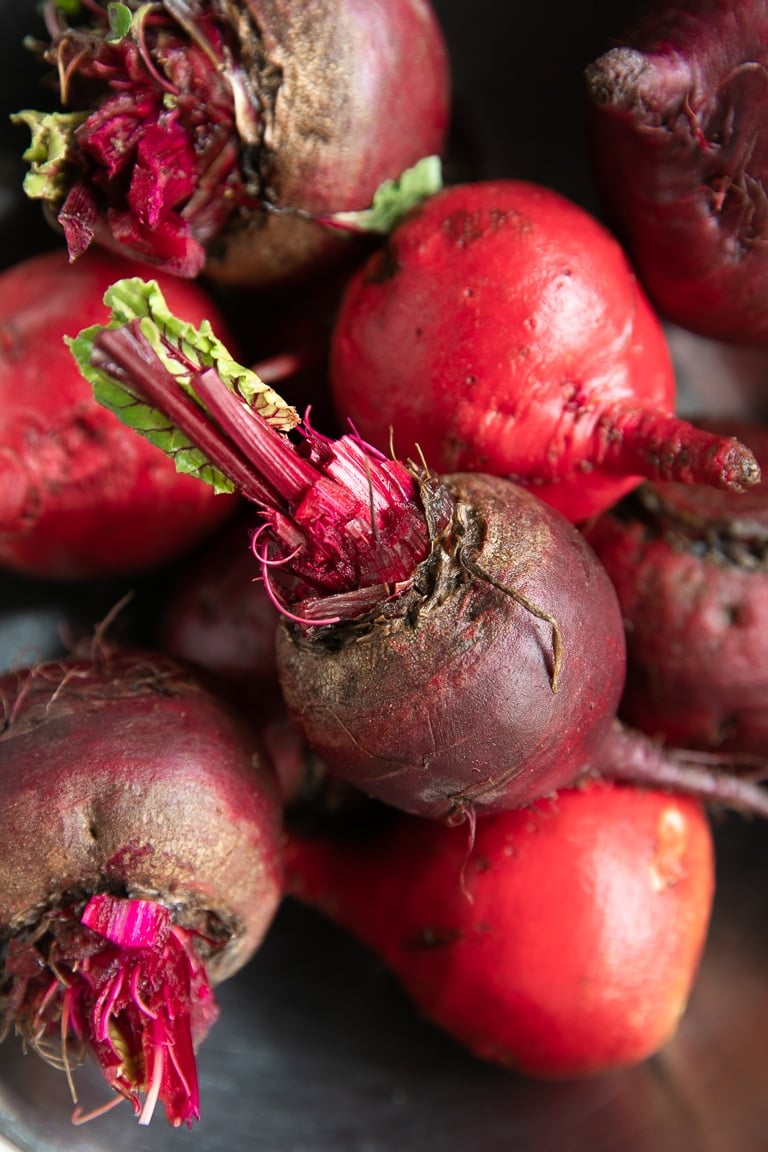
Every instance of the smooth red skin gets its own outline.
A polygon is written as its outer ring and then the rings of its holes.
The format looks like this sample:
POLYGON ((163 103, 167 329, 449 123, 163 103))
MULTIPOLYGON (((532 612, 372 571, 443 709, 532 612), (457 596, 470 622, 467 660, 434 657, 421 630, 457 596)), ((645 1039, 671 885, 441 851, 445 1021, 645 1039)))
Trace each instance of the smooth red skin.
MULTIPOLYGON (((173 461, 96 402, 63 339, 94 323, 106 323, 109 313, 102 300, 106 288, 117 279, 146 273, 140 264, 93 249, 71 265, 64 249, 54 249, 0 272, 0 565, 32 576, 56 579, 77 579, 138 572, 165 562, 195 544, 234 510, 234 500, 195 478, 177 473, 173 461)), ((222 340, 230 338, 224 319, 203 286, 162 275, 156 277, 173 313, 195 324, 207 317, 222 340)))
POLYGON ((467 575, 445 595, 418 607, 405 596, 366 633, 338 646, 283 622, 277 634, 278 674, 289 713, 311 748, 332 774, 373 797, 415 814, 440 820, 474 811, 481 813, 525 804, 571 782, 584 768, 612 725, 624 680, 624 638, 620 613, 611 583, 582 536, 563 516, 511 482, 477 473, 442 477, 450 492, 482 522, 482 540, 473 561, 497 581, 518 591, 558 621, 565 651, 557 691, 552 691, 553 655, 552 627, 485 580, 467 575))
POLYGON ((414 455, 416 444, 435 471, 485 471, 520 481, 576 522, 602 510, 636 485, 639 476, 601 469, 603 420, 616 406, 631 403, 649 411, 674 412, 675 380, 666 338, 619 244, 593 216, 554 191, 524 181, 496 180, 454 186, 429 199, 391 234, 386 248, 371 257, 350 281, 338 317, 331 350, 331 385, 339 420, 349 419, 364 438, 387 451, 392 433, 398 456, 414 455))
POLYGON ((768 262, 764 253, 768 236, 768 153, 762 129, 768 88, 768 5, 763 1, 734 3, 730 0, 666 0, 646 5, 642 21, 587 69, 594 174, 607 214, 627 245, 639 274, 656 307, 672 321, 712 338, 765 345, 768 340, 768 320, 764 303, 768 289, 768 262))
POLYGON ((178 923, 207 933, 215 920, 233 933, 225 948, 212 954, 206 964, 213 983, 230 976, 248 960, 262 941, 282 896, 281 815, 273 774, 260 757, 256 735, 178 662, 151 652, 127 652, 112 656, 104 668, 85 660, 48 665, 27 684, 24 670, 0 678, 0 713, 5 719, 0 742, 0 932, 6 936, 38 921, 44 910, 66 902, 71 896, 108 890, 139 897, 157 898, 173 907, 178 923))
POLYGON ((480 820, 471 847, 465 830, 401 816, 370 836, 289 838, 286 857, 287 892, 320 910, 378 954, 394 973, 419 1010, 477 1056, 540 1078, 573 1078, 636 1063, 652 1055, 673 1036, 693 986, 710 920, 714 883, 714 856, 710 825, 699 801, 628 786, 593 785, 583 790, 568 790, 527 810, 503 813, 480 820))
MULTIPOLYGON (((720 522, 742 522, 747 540, 751 529, 768 527, 768 498, 763 484, 742 495, 678 485, 653 485, 653 490, 699 523, 699 537, 691 540, 679 524, 675 531, 660 535, 623 511, 607 511, 585 533, 605 567, 616 590, 625 624, 627 647, 627 677, 619 713, 626 722, 675 746, 762 755, 768 750, 768 572, 765 561, 752 567, 737 566, 724 556, 702 550, 699 539, 707 524, 714 539, 720 522)), ((751 447, 763 467, 768 467, 768 429, 751 424, 730 422, 726 425, 751 447)), ((720 419, 715 425, 723 429, 727 423, 720 419)))
MULTIPOLYGON (((428 0, 305 0, 300 4, 277 0, 246 0, 259 28, 268 65, 279 70, 280 79, 271 116, 267 118, 259 161, 269 200, 278 206, 298 207, 317 215, 368 208, 380 183, 396 177, 425 156, 443 152, 449 124, 451 87, 447 49, 439 24, 428 0)), ((321 272, 342 256, 349 258, 360 251, 351 234, 290 215, 256 213, 244 229, 232 228, 210 245, 205 273, 223 283, 265 285, 321 272)))

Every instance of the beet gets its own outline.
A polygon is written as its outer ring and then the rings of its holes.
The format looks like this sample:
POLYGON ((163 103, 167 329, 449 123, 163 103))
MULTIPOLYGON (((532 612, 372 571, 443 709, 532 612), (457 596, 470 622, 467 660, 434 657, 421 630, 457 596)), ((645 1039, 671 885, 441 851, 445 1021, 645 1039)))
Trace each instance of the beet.
POLYGON ((127 1097, 142 1122, 147 1123, 159 1098, 172 1125, 190 1124, 200 1116, 194 1053, 218 1014, 211 987, 240 970, 261 943, 281 899, 280 810, 273 773, 259 758, 255 735, 180 662, 149 651, 108 652, 97 645, 91 655, 8 672, 0 681, 0 793, 0 934, 3 966, 0 981, 0 1016, 4 1032, 15 1030, 29 1046, 66 1069, 90 1053, 119 1097, 127 1097))
POLYGON ((594 216, 553 190, 520 180, 488 180, 447 187, 412 210, 350 279, 340 307, 331 345, 331 386, 339 422, 349 421, 359 434, 382 451, 419 452, 435 472, 479 471, 509 477, 578 523, 612 504, 645 477, 741 488, 757 482, 760 472, 745 446, 706 434, 675 415, 676 381, 664 331, 619 243, 594 216))
POLYGON ((646 6, 642 18, 585 71, 591 113, 593 170, 606 213, 626 245, 644 285, 659 311, 678 324, 713 338, 763 346, 768 339, 765 299, 768 288, 768 262, 765 253, 768 230, 768 156, 762 124, 768 88, 768 6, 765 2, 733 3, 729 0, 659 0, 646 6))
POLYGON ((253 530, 253 514, 247 505, 246 509, 207 541, 205 547, 183 567, 167 589, 159 622, 157 642, 164 651, 204 668, 218 680, 231 696, 246 695, 253 702, 260 694, 271 695, 277 688, 275 644, 279 614, 259 577, 259 570, 249 546, 253 530))
POLYGON ((27 194, 42 200, 63 229, 73 260, 95 240, 181 276, 209 275, 231 283, 265 284, 317 271, 350 252, 350 237, 314 222, 312 217, 367 207, 381 182, 395 178, 423 156, 441 152, 447 131, 449 96, 447 55, 440 28, 426 0, 310 0, 301 4, 256 0, 119 5, 89 3, 70 25, 61 7, 50 0, 45 6, 50 41, 37 46, 38 54, 57 71, 62 112, 47 114, 25 111, 16 116, 32 130, 27 194))
MULTIPOLYGON (((18 572, 45 579, 78 580, 144 572, 181 555, 215 529, 233 512, 236 502, 179 473, 160 450, 130 434, 104 412, 77 371, 62 339, 66 334, 106 316, 102 295, 116 277, 135 274, 140 264, 94 249, 70 268, 65 251, 59 247, 23 261, 0 272, 0 565, 18 572)), ((221 312, 203 285, 161 275, 160 282, 177 312, 194 324, 206 318, 224 335, 228 330, 221 312)))
POLYGON ((286 883, 288 894, 316 909, 368 947, 396 975, 416 1009, 478 1057, 532 1076, 563 1079, 595 1074, 642 1061, 660 1049, 676 1031, 696 977, 709 926, 715 878, 712 835, 706 813, 696 800, 644 789, 596 784, 562 792, 523 811, 499 813, 478 823, 475 841, 468 849, 465 831, 397 814, 377 828, 347 820, 344 832, 289 835, 286 851, 286 883))
MULTIPOLYGON (((763 755, 768 751, 768 666, 763 657, 763 637, 768 626, 768 499, 763 485, 737 497, 692 486, 646 484, 622 504, 599 517, 586 534, 614 583, 625 623, 627 643, 627 678, 619 712, 628 722, 675 745, 763 755)), ((761 464, 768 465, 768 429, 757 424, 720 418, 707 425, 739 435, 752 448, 761 464)))
POLYGON ((527 803, 532 786, 540 795, 570 782, 602 735, 618 704, 624 673, 624 647, 615 599, 609 581, 578 533, 564 519, 521 488, 481 473, 441 477, 441 491, 453 504, 452 520, 414 576, 413 589, 340 626, 310 631, 287 619, 278 632, 278 669, 287 706, 320 759, 369 794, 409 811, 438 818, 472 809, 488 811, 527 803), (552 627, 545 614, 556 621, 564 655, 557 671, 557 691, 551 691, 556 664, 552 627), (534 604, 546 617, 535 616, 525 604, 534 604))

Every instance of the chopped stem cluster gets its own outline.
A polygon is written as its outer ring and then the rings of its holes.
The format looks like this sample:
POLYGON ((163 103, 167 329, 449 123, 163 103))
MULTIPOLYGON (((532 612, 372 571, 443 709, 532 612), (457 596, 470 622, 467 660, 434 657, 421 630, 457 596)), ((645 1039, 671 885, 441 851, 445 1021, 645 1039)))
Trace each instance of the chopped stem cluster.
POLYGON ((2 982, 1 1019, 7 1029, 12 1021, 27 1043, 67 1071, 89 1051, 112 1089, 131 1102, 140 1123, 147 1125, 160 1101, 172 1126, 191 1125, 200 1117, 195 1049, 217 1018, 218 1011, 202 960, 195 951, 195 935, 174 924, 171 909, 150 900, 119 898, 105 893, 92 896, 79 914, 70 906, 47 915, 35 931, 13 937, 8 944, 2 982))

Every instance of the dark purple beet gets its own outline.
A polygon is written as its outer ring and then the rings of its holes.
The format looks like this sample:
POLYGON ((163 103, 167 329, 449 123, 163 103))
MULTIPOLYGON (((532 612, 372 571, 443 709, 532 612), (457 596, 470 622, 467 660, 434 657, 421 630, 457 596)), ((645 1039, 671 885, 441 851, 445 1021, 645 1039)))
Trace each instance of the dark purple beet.
POLYGON ((764 305, 768 288, 768 196, 768 148, 764 120, 768 88, 768 3, 764 0, 654 0, 622 40, 592 63, 586 73, 591 108, 594 166, 597 185, 611 220, 625 242, 646 289, 659 310, 675 323, 716 339, 765 345, 768 340, 768 314, 764 305))
POLYGON ((279 612, 268 596, 262 581, 260 566, 249 546, 253 531, 253 514, 249 509, 237 517, 209 541, 206 547, 184 566, 168 588, 159 622, 158 643, 163 650, 205 669, 235 695, 246 695, 256 701, 260 693, 271 694, 277 689, 275 644, 279 612))
POLYGON ((562 516, 507 480, 469 473, 441 478, 454 505, 451 521, 416 574, 413 589, 340 627, 308 630, 286 620, 278 633, 278 668, 287 706, 311 747, 332 771, 375 797, 413 813, 439 819, 518 806, 572 781, 613 719, 623 683, 624 647, 620 617, 609 580, 578 532, 562 516), (554 620, 562 661, 556 659, 554 620))
POLYGON ((92 657, 43 664, 7 673, 0 681, 0 952, 0 1022, 59 1065, 71 1066, 90 1053, 120 1097, 128 1098, 142 1123, 147 1123, 159 1098, 172 1125, 191 1124, 199 1115, 194 1051, 218 1015, 211 987, 241 969, 262 941, 282 896, 280 810, 273 773, 259 760, 257 737, 181 663, 149 652, 108 653, 95 646, 92 657))

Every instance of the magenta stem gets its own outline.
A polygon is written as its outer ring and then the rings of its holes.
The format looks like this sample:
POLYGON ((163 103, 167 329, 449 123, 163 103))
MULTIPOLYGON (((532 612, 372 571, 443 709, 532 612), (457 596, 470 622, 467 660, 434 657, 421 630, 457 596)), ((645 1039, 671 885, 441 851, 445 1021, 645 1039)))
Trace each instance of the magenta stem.
MULTIPOLYGON (((163 413, 174 426, 184 433, 206 458, 230 479, 244 498, 269 507, 280 507, 282 502, 277 492, 256 475, 245 456, 211 421, 204 410, 174 382, 172 388, 168 387, 169 374, 141 333, 137 322, 133 321, 124 327, 104 330, 95 338, 94 347, 108 362, 109 371, 123 380, 127 389, 163 413)), ((219 381, 220 391, 231 394, 214 370, 208 372, 219 381)), ((262 419, 253 413, 254 423, 262 419)))

